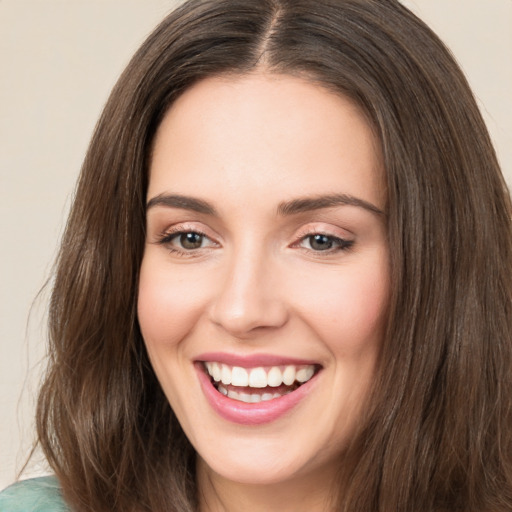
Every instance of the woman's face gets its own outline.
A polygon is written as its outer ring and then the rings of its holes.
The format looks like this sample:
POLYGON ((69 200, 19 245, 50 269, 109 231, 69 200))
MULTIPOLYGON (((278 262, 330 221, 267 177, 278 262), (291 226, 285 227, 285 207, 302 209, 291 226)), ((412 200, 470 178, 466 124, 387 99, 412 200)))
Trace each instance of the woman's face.
POLYGON ((214 479, 250 483, 277 483, 310 476, 331 475, 355 429, 373 377, 384 330, 389 291, 388 251, 384 213, 386 197, 379 149, 368 123, 351 101, 304 80, 288 76, 259 73, 236 77, 209 78, 193 86, 175 102, 158 129, 150 169, 147 215, 147 238, 140 276, 138 319, 154 371, 183 429, 199 455, 199 466, 214 479))

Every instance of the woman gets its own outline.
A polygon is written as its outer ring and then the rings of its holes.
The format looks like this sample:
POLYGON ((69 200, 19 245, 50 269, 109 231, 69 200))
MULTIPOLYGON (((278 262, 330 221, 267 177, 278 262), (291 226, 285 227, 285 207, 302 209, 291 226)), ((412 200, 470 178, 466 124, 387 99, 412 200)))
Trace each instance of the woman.
POLYGON ((466 81, 446 49, 426 26, 395 0, 190 1, 164 20, 135 55, 108 100, 87 154, 59 258, 50 314, 50 363, 38 404, 38 437, 58 480, 34 481, 6 492, 18 496, 42 487, 46 495, 60 492, 70 511, 187 510, 499 511, 512 509, 510 444, 512 240, 509 198, 488 135, 466 81))

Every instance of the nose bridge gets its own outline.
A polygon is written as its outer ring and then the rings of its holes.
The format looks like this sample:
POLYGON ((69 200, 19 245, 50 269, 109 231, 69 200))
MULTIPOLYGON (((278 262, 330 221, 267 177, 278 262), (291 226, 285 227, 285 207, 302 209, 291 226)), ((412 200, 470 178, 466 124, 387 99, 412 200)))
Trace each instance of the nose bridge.
POLYGON ((258 328, 275 328, 285 324, 287 317, 286 306, 280 295, 275 279, 276 275, 276 264, 272 255, 263 246, 248 242, 233 249, 225 264, 227 269, 222 273, 218 290, 213 302, 211 311, 212 321, 234 336, 240 338, 248 336, 258 328))

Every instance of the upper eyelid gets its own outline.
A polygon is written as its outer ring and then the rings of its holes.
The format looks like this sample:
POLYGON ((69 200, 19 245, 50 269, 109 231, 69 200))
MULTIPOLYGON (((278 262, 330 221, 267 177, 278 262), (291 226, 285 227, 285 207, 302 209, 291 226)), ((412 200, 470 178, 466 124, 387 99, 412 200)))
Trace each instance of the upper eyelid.
POLYGON ((212 230, 207 226, 205 226, 202 222, 198 227, 198 223, 193 221, 186 221, 182 222, 179 222, 168 225, 162 229, 158 230, 157 236, 163 236, 173 234, 185 233, 192 232, 200 234, 212 239, 216 239, 220 238, 218 235, 214 234, 212 230))
POLYGON ((167 229, 160 234, 157 238, 157 243, 167 243, 183 234, 190 233, 195 233, 207 239, 214 245, 219 245, 219 242, 217 240, 210 236, 202 230, 196 229, 183 229, 179 228, 181 229, 171 230, 167 229))
POLYGON ((338 227, 326 222, 316 222, 307 224, 295 231, 295 236, 301 239, 308 236, 316 234, 320 234, 337 238, 344 240, 353 238, 355 234, 345 228, 338 227))
MULTIPOLYGON (((294 229, 293 234, 289 233, 292 239, 287 243, 293 245, 297 244, 305 238, 312 235, 319 234, 344 241, 354 241, 354 234, 349 230, 325 221, 317 221, 304 224, 298 228, 294 229)), ((213 242, 220 245, 224 243, 223 237, 217 231, 212 229, 205 223, 192 220, 186 220, 168 225, 154 233, 154 239, 160 241, 167 237, 177 235, 181 233, 194 232, 202 235, 209 239, 213 242)))
POLYGON ((159 236, 160 239, 173 238, 177 237, 180 235, 191 233, 194 233, 206 238, 211 239, 207 234, 202 231, 198 230, 186 230, 179 229, 177 230, 166 230, 162 232, 159 236))
POLYGON ((307 234, 297 239, 291 246, 298 246, 306 240, 311 237, 318 235, 324 236, 331 239, 337 243, 343 246, 347 247, 352 246, 355 242, 355 240, 350 238, 345 238, 338 236, 330 234, 317 232, 312 232, 314 233, 307 234))

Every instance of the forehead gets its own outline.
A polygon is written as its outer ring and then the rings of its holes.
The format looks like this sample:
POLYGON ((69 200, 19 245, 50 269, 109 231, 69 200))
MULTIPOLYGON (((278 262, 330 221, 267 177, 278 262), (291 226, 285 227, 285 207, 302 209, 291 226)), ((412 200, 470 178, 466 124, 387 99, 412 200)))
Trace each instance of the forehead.
POLYGON ((384 207, 385 201, 383 173, 379 145, 367 120, 357 105, 347 98, 302 78, 264 73, 255 73, 250 75, 212 77, 198 83, 186 91, 172 106, 161 123, 155 139, 150 170, 149 196, 173 189, 183 193, 210 196, 214 189, 219 200, 231 191, 241 194, 247 192, 269 196, 276 192, 276 201, 299 195, 347 192, 384 207))

